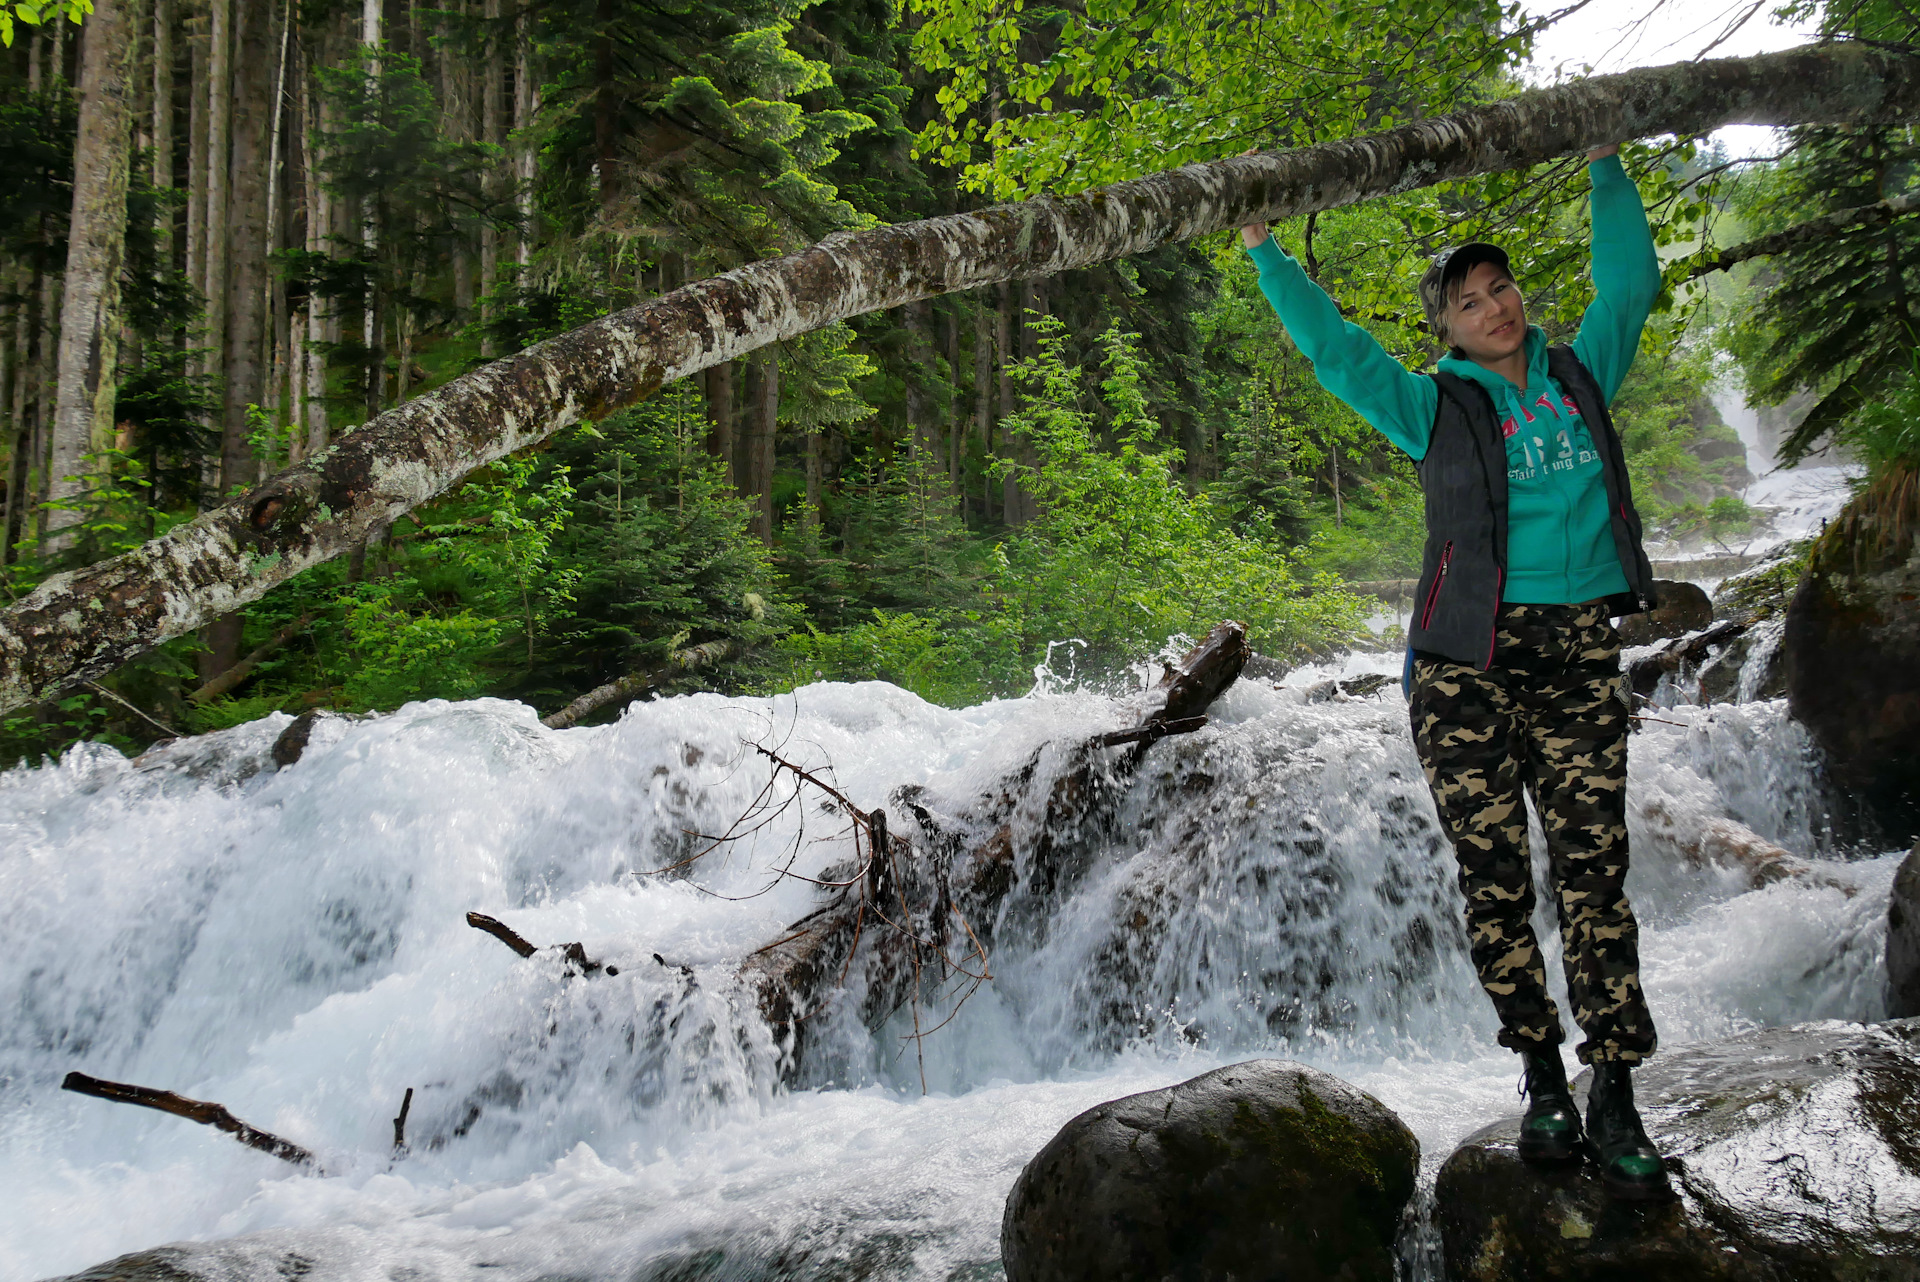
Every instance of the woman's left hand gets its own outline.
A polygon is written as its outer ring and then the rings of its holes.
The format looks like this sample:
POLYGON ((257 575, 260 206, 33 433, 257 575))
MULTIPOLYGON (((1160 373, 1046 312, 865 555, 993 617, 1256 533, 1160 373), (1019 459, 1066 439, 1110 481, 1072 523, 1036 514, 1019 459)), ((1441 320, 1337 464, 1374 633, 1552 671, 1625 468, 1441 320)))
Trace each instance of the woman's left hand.
POLYGON ((1609 157, 1618 155, 1619 149, 1619 143, 1612 143, 1587 151, 1587 161, 1591 163, 1609 157))

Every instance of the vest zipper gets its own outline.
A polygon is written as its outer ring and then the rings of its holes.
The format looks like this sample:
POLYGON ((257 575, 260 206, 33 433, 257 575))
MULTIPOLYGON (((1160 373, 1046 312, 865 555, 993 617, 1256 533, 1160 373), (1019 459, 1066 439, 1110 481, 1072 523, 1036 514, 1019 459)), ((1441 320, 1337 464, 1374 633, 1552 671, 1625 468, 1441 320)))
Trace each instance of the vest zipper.
POLYGON ((1447 576, 1455 544, 1450 540, 1445 544, 1436 576, 1423 610, 1420 627, 1424 629, 1428 626, 1437 604, 1438 596, 1447 576))

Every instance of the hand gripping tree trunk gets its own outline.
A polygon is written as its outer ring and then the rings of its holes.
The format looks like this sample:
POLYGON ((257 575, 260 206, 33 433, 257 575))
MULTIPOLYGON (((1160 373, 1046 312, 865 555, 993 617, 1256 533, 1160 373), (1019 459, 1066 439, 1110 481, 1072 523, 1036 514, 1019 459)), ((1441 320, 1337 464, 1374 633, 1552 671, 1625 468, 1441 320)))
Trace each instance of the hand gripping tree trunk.
POLYGON ((120 274, 124 256, 133 70, 142 0, 97 0, 83 43, 73 199, 59 345, 57 387, 48 493, 51 506, 47 520, 49 551, 61 551, 70 541, 69 529, 84 517, 77 505, 86 488, 87 455, 112 442, 120 311, 120 274))
POLYGON ((1858 45, 1827 45, 1756 57, 1681 64, 1589 79, 1363 137, 1286 152, 1232 157, 1062 198, 1046 198, 834 236, 809 249, 696 283, 504 358, 377 418, 321 454, 130 553, 51 580, 0 614, 0 711, 107 672, 150 647, 261 596, 296 573, 347 551, 366 532, 446 490, 467 473, 574 424, 634 404, 673 380, 848 317, 1012 278, 1052 275, 1249 222, 1293 216, 1464 177, 1549 161, 1607 142, 1665 132, 1700 133, 1728 124, 1893 123, 1920 118, 1920 58, 1858 45))

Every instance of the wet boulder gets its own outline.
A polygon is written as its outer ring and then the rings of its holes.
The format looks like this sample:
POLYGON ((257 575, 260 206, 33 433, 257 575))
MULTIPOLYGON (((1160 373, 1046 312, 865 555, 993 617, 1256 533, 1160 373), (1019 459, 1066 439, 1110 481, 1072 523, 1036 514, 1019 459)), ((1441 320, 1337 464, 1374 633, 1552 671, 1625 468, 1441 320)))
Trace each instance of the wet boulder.
POLYGON ((1782 643, 1790 711, 1804 724, 1825 755, 1831 779, 1859 802, 1868 829, 1902 842, 1920 834, 1920 536, 1920 484, 1898 484, 1898 473, 1853 498, 1812 547, 1805 573, 1787 611, 1782 643))
POLYGON ((1889 1014, 1897 1018, 1920 1016, 1920 840, 1898 868, 1890 894, 1886 951, 1889 1014))
POLYGON ((1620 621, 1619 628, 1623 645, 1636 646, 1679 637, 1708 626, 1713 622, 1713 604, 1705 591, 1695 583, 1661 579, 1654 581, 1659 607, 1652 612, 1627 616, 1620 621))
POLYGON ((1357 1282, 1394 1277, 1393 1243, 1403 1210, 1414 1191, 1419 1149, 1413 1133, 1383 1104, 1332 1076, 1288 1061, 1257 1060, 1211 1072, 1174 1086, 1106 1102, 1074 1118, 1029 1162, 1007 1198, 1001 1249, 1009 1282, 1143 1282, 1283 1278, 1298 1282, 1337 1278, 1357 1282))
MULTIPOLYGON (((1591 1165, 1559 1171, 1530 1168, 1517 1158, 1518 1117, 1484 1129, 1465 1140, 1440 1170, 1435 1209, 1450 1278, 1477 1282, 1532 1282, 1629 1277, 1654 1282, 1920 1281, 1920 1019, 1881 1024, 1822 1023, 1762 1030, 1725 1041, 1663 1052, 1634 1073, 1636 1094, 1650 1134, 1670 1160, 1677 1197, 1666 1204, 1636 1205, 1610 1200, 1591 1165)), ((1589 1074, 1575 1083, 1582 1103, 1589 1074)))

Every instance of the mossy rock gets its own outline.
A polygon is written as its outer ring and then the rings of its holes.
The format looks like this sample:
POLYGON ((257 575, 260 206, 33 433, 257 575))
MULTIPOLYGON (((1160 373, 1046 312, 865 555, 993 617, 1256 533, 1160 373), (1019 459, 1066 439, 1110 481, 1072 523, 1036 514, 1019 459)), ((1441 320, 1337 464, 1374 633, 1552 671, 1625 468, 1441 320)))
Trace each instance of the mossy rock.
POLYGON ((1028 1164, 1008 1197, 1001 1245, 1009 1282, 1143 1282, 1286 1278, 1296 1282, 1335 1278, 1353 1282, 1394 1277, 1393 1243, 1403 1210, 1414 1191, 1420 1149, 1411 1131, 1382 1103, 1329 1075, 1293 1062, 1261 1060, 1220 1069, 1177 1085, 1104 1103, 1071 1120, 1028 1164))
POLYGON ((1449 1277, 1459 1282, 1599 1282, 1920 1282, 1920 1019, 1867 1025, 1831 1022, 1765 1030, 1660 1054, 1634 1073, 1635 1093, 1650 1134, 1669 1160, 1677 1198, 1653 1205, 1620 1202, 1607 1195, 1592 1164, 1557 1170, 1529 1167, 1517 1157, 1517 1116, 1470 1135, 1444 1164, 1436 1182, 1435 1209, 1449 1277))

